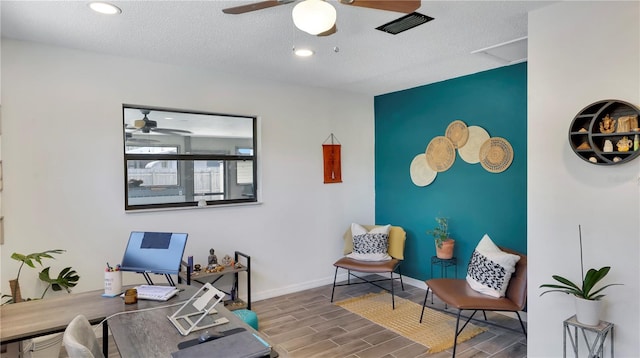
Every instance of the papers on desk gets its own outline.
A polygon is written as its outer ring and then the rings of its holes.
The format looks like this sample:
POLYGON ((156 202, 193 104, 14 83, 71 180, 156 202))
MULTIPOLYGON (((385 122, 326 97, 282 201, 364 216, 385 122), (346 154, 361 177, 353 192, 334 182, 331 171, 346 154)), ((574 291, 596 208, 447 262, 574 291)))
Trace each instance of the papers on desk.
POLYGON ((177 294, 179 291, 176 287, 170 286, 144 285, 141 285, 136 287, 137 293, 137 298, 142 299, 160 301, 166 301, 177 294))
POLYGON ((255 358, 269 356, 271 352, 271 347, 263 340, 259 336, 247 330, 242 332, 226 336, 210 341, 185 348, 172 353, 172 358, 200 358, 204 357, 221 358, 255 358))

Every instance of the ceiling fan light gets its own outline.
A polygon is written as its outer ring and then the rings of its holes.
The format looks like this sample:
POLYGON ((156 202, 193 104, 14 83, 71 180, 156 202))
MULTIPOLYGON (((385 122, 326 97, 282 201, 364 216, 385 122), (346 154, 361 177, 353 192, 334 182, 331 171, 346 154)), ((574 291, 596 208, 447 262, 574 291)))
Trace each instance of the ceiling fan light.
POLYGON ((88 4, 90 8, 95 11, 102 14, 111 15, 119 14, 123 11, 122 10, 116 6, 109 3, 103 2, 92 2, 88 4))
POLYGON ((313 55, 314 53, 312 50, 308 49, 300 48, 302 49, 294 49, 294 54, 299 57, 309 57, 313 55))
POLYGON ((336 10, 332 5, 323 0, 306 0, 296 5, 293 10, 292 13, 293 22, 297 28, 312 35, 317 35, 326 31, 327 31, 333 27, 336 21, 336 10))

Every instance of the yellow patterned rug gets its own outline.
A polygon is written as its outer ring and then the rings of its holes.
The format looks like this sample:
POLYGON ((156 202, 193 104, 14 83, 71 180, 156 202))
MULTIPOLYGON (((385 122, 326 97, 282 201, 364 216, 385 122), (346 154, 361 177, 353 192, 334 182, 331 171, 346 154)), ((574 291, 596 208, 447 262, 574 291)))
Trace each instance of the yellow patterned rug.
MULTIPOLYGON (((429 308, 425 308, 423 323, 419 323, 422 306, 406 299, 395 297, 395 310, 392 309, 391 296, 387 291, 380 293, 372 293, 338 302, 335 304, 375 323, 429 348, 429 353, 436 353, 453 347, 456 319, 449 315, 429 308)), ((458 343, 464 342, 488 329, 479 327, 469 323, 458 337, 458 343)))

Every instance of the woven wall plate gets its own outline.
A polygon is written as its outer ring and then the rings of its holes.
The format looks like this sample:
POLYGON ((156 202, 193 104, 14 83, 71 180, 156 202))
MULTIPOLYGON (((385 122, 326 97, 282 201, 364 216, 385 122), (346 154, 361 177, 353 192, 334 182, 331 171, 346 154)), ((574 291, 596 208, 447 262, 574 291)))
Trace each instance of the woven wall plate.
POLYGON ((466 162, 471 164, 475 164, 480 162, 480 148, 484 142, 490 138, 490 136, 487 131, 483 128, 478 126, 469 126, 468 131, 469 135, 466 144, 458 149, 458 153, 462 159, 466 162))
POLYGON ((468 140, 469 134, 467 126, 463 121, 459 120, 455 120, 449 124, 445 132, 445 136, 450 139, 456 149, 464 146, 468 140))
POLYGON ((480 163, 484 169, 492 173, 499 173, 504 171, 511 165, 513 158, 513 150, 511 145, 506 139, 498 137, 493 137, 484 142, 480 149, 480 163))
POLYGON ((432 183, 437 176, 437 172, 432 169, 428 164, 426 158, 426 154, 422 153, 415 156, 411 163, 410 168, 410 174, 412 182, 417 186, 426 186, 432 183))
POLYGON ((453 164, 455 160, 455 148, 451 140, 444 136, 437 136, 431 140, 426 149, 426 156, 427 162, 432 169, 437 172, 442 172, 448 170, 453 164))

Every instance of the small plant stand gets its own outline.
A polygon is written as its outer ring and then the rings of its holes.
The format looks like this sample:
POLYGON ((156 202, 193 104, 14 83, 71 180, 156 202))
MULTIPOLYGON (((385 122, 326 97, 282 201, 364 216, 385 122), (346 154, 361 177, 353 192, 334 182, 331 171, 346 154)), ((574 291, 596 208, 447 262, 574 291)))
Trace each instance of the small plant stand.
POLYGON ((574 315, 564 321, 563 353, 563 357, 567 358, 567 336, 568 336, 576 358, 578 357, 578 353, 579 339, 578 330, 581 331, 586 345, 589 350, 588 358, 604 358, 604 348, 607 337, 609 337, 610 345, 610 357, 614 358, 614 324, 606 321, 602 321, 596 326, 590 326, 579 323, 574 315), (586 332, 592 332, 596 334, 592 342, 590 342, 586 332))
MULTIPOLYGON (((435 264, 440 266, 440 278, 447 278, 448 267, 454 267, 454 273, 453 277, 457 279, 457 258, 453 257, 450 259, 442 259, 432 255, 431 260, 431 278, 434 278, 433 270, 435 264)), ((433 294, 432 292, 431 302, 433 305, 433 294)))

